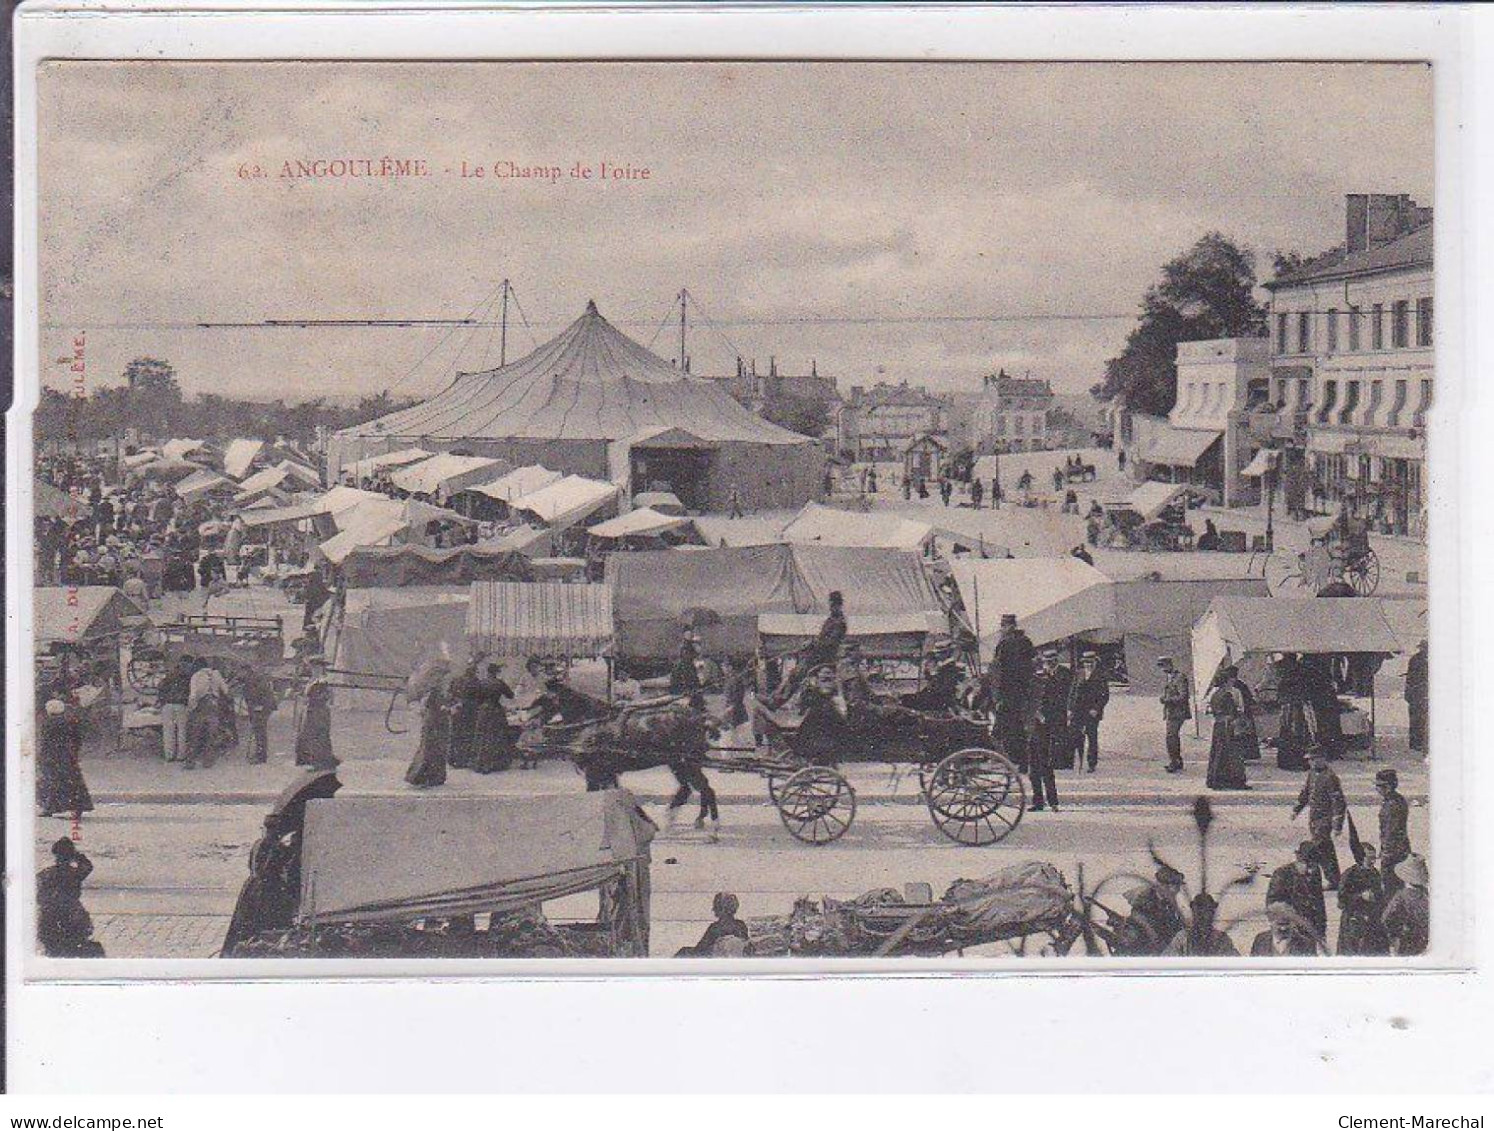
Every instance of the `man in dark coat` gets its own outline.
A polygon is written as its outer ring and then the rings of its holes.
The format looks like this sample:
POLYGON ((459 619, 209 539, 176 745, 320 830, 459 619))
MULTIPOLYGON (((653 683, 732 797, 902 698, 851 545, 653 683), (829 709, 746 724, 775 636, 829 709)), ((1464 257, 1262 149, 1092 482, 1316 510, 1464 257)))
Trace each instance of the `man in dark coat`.
POLYGON ((268 723, 277 705, 273 686, 264 673, 253 663, 245 663, 241 670, 239 680, 239 692, 244 701, 253 738, 253 745, 246 759, 250 764, 262 764, 267 761, 268 749, 268 723))
POLYGON ((1035 650, 1030 638, 1018 627, 1015 614, 1002 614, 1000 622, 1000 635, 983 681, 982 697, 994 716, 996 733, 1004 754, 1022 769, 1027 767, 1027 744, 1026 725, 1032 696, 1035 650))
POLYGON ((1108 678, 1099 669, 1097 658, 1093 653, 1087 653, 1081 658, 1079 678, 1074 682, 1070 705, 1070 714, 1074 745, 1074 757, 1078 762, 1087 759, 1087 770, 1092 773, 1096 769, 1100 751, 1098 734, 1100 723, 1109 701, 1110 693, 1108 678))
POLYGON ((1375 846, 1364 843, 1360 848, 1360 858, 1343 873, 1338 894, 1338 901, 1341 912, 1337 949, 1338 955, 1386 955, 1389 951, 1389 943, 1381 920, 1384 904, 1383 881, 1377 868, 1375 846))
POLYGON ((1061 762, 1072 765, 1073 751, 1068 718, 1068 704, 1073 677, 1067 669, 1059 666, 1057 653, 1047 649, 1041 656, 1041 669, 1033 689, 1036 713, 1029 751, 1029 776, 1033 793, 1032 811, 1059 810, 1054 771, 1061 762))
POLYGON ((1164 684, 1160 697, 1166 736, 1166 749, 1168 757, 1167 772, 1172 773, 1180 772, 1183 768, 1180 733, 1182 725, 1192 715, 1190 689, 1186 678, 1176 667, 1171 657, 1164 656, 1156 660, 1164 675, 1164 684))
POLYGON ((1122 932, 1128 941, 1124 949, 1129 954, 1158 955, 1187 925, 1178 902, 1184 880, 1182 873, 1164 863, 1158 868, 1153 882, 1127 896, 1132 911, 1122 924, 1122 932))
POLYGON ((1428 644, 1424 639, 1409 659, 1405 679, 1404 697, 1408 707, 1409 719, 1409 746, 1413 750, 1424 754, 1428 748, 1429 693, 1428 644))
POLYGON ((1266 904, 1285 903, 1304 920, 1311 924, 1319 939, 1326 938, 1326 909, 1323 892, 1322 873, 1316 859, 1316 847, 1313 841, 1303 841, 1298 847, 1293 861, 1276 869, 1271 876, 1266 896, 1266 904))
POLYGON ((1411 855, 1408 827, 1409 804, 1398 790, 1398 775, 1394 769, 1382 769, 1375 774, 1375 787, 1382 800, 1378 818, 1379 824, 1382 884, 1387 899, 1402 885, 1395 868, 1411 855))
POLYGON ((1324 872, 1329 890, 1336 890, 1340 880, 1340 871, 1333 837, 1342 833, 1347 805, 1339 777, 1327 764, 1327 752, 1318 746, 1310 752, 1310 769, 1292 813, 1293 820, 1304 810, 1308 811, 1309 833, 1316 852, 1316 859, 1324 872))

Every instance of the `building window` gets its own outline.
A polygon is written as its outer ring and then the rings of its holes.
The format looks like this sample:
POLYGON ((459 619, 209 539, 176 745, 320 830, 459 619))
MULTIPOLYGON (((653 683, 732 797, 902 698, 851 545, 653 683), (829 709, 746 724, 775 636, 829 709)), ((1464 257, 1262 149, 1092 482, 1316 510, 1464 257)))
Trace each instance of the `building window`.
POLYGON ((1309 380, 1304 378, 1298 380, 1298 387, 1297 408, 1301 410, 1305 409, 1309 403, 1309 380))
POLYGON ((1311 348, 1311 313, 1302 311, 1298 316, 1297 336, 1299 353, 1308 353, 1311 348))
POLYGON ((1433 328, 1433 301, 1431 297, 1425 297, 1417 300, 1417 329, 1416 338, 1418 347, 1428 347, 1432 346, 1433 328))
POLYGON ((1286 313, 1278 313, 1277 318, 1277 354, 1284 354, 1288 352, 1287 338, 1288 334, 1288 317, 1286 313))
POLYGON ((1326 313, 1327 352, 1335 354, 1338 350, 1339 333, 1338 320, 1339 311, 1335 308, 1330 308, 1326 313))
POLYGON ((1361 309, 1357 306, 1351 306, 1349 310, 1349 351, 1358 352, 1361 348, 1361 309))
POLYGON ((1407 348, 1410 343, 1409 331, 1410 305, 1408 301, 1402 300, 1394 303, 1392 307, 1392 342, 1394 348, 1407 348))
POLYGON ((1018 414, 1014 419, 1014 431, 1016 435, 1020 436, 1024 434, 1025 426, 1025 418, 1018 414))
POLYGON ((1279 406, 1285 406, 1287 395, 1287 382, 1283 379, 1278 379, 1276 386, 1276 392, 1275 403, 1279 406))
POLYGON ((1371 324, 1372 350, 1382 350, 1384 346, 1383 305, 1377 303, 1372 307, 1371 324))

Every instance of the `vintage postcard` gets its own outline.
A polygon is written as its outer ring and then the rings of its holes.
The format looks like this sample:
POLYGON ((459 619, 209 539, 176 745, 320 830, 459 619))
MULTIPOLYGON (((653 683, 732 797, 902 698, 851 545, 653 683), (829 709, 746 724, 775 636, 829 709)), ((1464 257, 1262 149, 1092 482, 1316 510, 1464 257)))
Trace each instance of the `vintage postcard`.
POLYGON ((240 62, 52 60, 37 72, 39 376, 27 480, 29 698, 13 717, 36 858, 15 886, 38 972, 79 979, 107 960, 211 960, 242 978, 304 960, 423 960, 496 974, 533 958, 584 971, 602 959, 679 959, 676 972, 872 959, 913 969, 1012 969, 1053 959, 1101 967, 1390 968, 1457 957, 1441 912, 1430 758, 1443 759, 1429 691, 1429 524, 1441 448, 1434 252, 1434 68, 1426 63, 240 62))

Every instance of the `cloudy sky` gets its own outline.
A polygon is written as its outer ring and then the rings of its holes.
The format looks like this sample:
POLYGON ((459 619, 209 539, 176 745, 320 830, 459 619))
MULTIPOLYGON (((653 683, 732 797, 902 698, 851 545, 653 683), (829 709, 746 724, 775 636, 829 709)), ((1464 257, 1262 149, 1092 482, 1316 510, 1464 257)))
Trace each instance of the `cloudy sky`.
POLYGON ((172 360, 186 390, 287 397, 434 391, 457 371, 497 364, 498 344, 488 329, 201 329, 198 324, 278 319, 447 318, 483 313, 508 276, 528 324, 511 311, 510 359, 563 328, 592 298, 612 321, 668 357, 678 350, 678 326, 659 329, 682 285, 696 298, 688 347, 695 374, 731 372, 737 353, 797 373, 814 361, 844 387, 883 378, 945 389, 971 387, 996 366, 1051 379, 1060 391, 1079 392, 1099 380, 1161 263, 1213 228, 1253 248, 1266 270, 1276 248, 1315 253, 1341 241, 1346 191, 1406 192, 1429 204, 1432 190, 1431 72, 1419 65, 635 64, 58 64, 42 71, 42 379, 65 384, 57 358, 85 331, 90 381, 114 382, 132 356, 172 360), (281 178, 285 162, 387 157, 427 161, 430 176, 404 179, 281 178), (646 166, 649 179, 602 183, 569 177, 572 166, 646 166), (497 162, 564 169, 560 181, 492 177, 497 162), (460 176, 462 162, 488 169, 483 180, 460 176))

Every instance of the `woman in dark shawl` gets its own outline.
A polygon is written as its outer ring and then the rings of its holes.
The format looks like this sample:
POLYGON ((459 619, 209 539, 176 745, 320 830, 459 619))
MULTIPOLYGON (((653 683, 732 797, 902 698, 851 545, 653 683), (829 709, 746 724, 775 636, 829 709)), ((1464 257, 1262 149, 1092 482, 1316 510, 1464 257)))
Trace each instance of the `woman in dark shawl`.
POLYGON ((294 924, 300 893, 300 860, 299 837, 294 827, 280 814, 269 814, 264 819, 265 832, 250 851, 249 876, 242 888, 220 953, 229 957, 240 943, 271 930, 288 929, 294 924))
POLYGON ((487 774, 507 770, 512 764, 515 753, 515 735, 509 724, 504 701, 516 699, 514 691, 501 676, 501 669, 497 663, 488 663, 484 678, 474 679, 473 754, 471 768, 478 773, 487 774))
POLYGON ((450 768, 475 768, 474 761, 480 754, 481 747, 477 735, 478 719, 482 706, 483 694, 477 660, 475 660, 460 671, 451 681, 450 688, 452 719, 448 764, 450 768))
POLYGON ((421 730, 418 749, 405 775, 405 781, 418 788, 434 787, 445 783, 447 774, 447 757, 451 733, 451 704, 449 675, 440 673, 424 698, 421 730))
POLYGON ((311 678, 306 687, 303 718, 296 738, 295 761, 297 765, 318 769, 334 769, 340 763, 333 753, 331 727, 332 688, 326 678, 327 668, 325 658, 314 656, 308 660, 311 678))
POLYGON ((844 753, 849 736, 849 726, 846 713, 839 697, 835 670, 827 665, 819 668, 807 682, 799 696, 803 716, 793 743, 795 754, 816 765, 834 765, 844 753))
POLYGON ((81 726, 76 714, 62 700, 54 698, 46 701, 40 729, 37 765, 37 802, 42 816, 49 817, 65 813, 78 817, 94 808, 82 771, 79 759, 81 744, 81 726))
POLYGON ((1211 790, 1240 790, 1248 788, 1245 762, 1242 754, 1244 701, 1233 681, 1236 671, 1227 667, 1221 674, 1221 678, 1209 698, 1208 711, 1214 718, 1206 783, 1211 790))

